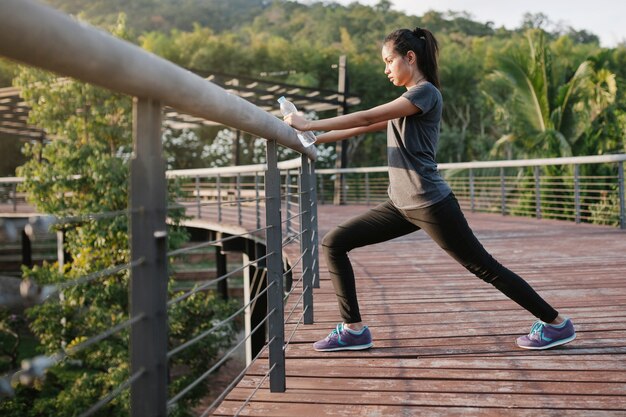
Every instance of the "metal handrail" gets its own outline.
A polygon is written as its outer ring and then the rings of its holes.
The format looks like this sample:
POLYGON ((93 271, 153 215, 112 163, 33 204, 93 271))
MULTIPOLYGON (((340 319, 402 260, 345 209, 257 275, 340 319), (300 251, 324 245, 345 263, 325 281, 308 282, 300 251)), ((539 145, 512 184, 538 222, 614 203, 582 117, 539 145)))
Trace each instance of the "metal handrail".
MULTIPOLYGON (((503 214, 523 214, 527 215, 533 211, 537 218, 550 217, 566 220, 573 220, 577 223, 591 220, 590 207, 594 203, 602 203, 602 195, 608 192, 613 200, 611 218, 598 216, 597 222, 618 223, 622 229, 626 229, 626 214, 624 168, 626 154, 609 155, 518 160, 447 163, 441 164, 437 167, 448 180, 461 203, 469 203, 470 210, 493 211, 497 210, 503 214), (580 165, 604 164, 618 167, 616 174, 599 176, 584 176, 580 174, 580 165), (540 167, 565 166, 574 167, 570 175, 550 176, 542 174, 540 167), (514 168, 535 168, 532 172, 523 176, 512 176, 505 171, 514 168), (522 197, 535 199, 511 211, 509 205, 522 197), (571 205, 571 214, 559 213, 559 209, 550 205, 571 205), (495 170, 500 173, 486 171, 488 175, 475 175, 482 170, 495 170), (556 192, 569 193, 566 198, 556 192)), ((348 179, 341 181, 344 185, 342 190, 335 189, 334 193, 340 192, 344 202, 359 202, 367 204, 387 198, 386 189, 388 178, 377 178, 374 185, 369 174, 386 173, 389 168, 385 166, 341 169, 326 169, 318 170, 320 188, 322 192, 320 203, 324 203, 324 176, 335 175, 356 175, 359 179, 352 181, 348 179), (359 175, 366 177, 364 181, 360 180, 359 175)))
MULTIPOLYGON (((478 161, 468 162, 446 163, 438 164, 438 170, 444 170, 490 168, 527 167, 539 166, 562 165, 576 165, 606 163, 616 163, 626 161, 626 154, 616 154, 614 155, 588 156, 530 159, 516 160, 478 161)), ((360 173, 373 173, 388 172, 389 167, 385 166, 377 167, 361 167, 337 169, 333 168, 316 170, 317 174, 360 173)))
POLYGON ((141 48, 74 19, 60 12, 31 0, 3 0, 0 4, 0 15, 8 16, 0 27, 0 55, 23 63, 77 79, 131 96, 151 98, 180 111, 244 131, 260 137, 273 140, 315 160, 316 156, 315 147, 304 148, 293 129, 278 119, 249 102, 178 66, 141 48))

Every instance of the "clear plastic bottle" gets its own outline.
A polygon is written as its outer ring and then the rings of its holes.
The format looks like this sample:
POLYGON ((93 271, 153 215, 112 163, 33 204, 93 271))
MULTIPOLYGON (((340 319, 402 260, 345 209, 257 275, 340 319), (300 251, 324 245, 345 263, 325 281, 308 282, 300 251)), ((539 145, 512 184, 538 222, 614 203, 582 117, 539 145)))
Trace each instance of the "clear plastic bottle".
MULTIPOLYGON (((293 113, 297 113, 297 110, 294 104, 286 99, 283 95, 277 100, 280 104, 280 109, 283 116, 286 116, 293 113)), ((295 129, 298 137, 305 148, 312 145, 316 142, 316 138, 314 134, 310 131, 305 131, 303 132, 295 129)))

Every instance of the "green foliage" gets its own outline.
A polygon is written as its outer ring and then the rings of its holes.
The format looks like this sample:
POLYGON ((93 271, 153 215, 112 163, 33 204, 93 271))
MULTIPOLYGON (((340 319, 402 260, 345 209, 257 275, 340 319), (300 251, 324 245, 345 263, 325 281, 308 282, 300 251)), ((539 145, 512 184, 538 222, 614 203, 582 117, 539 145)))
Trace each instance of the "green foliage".
POLYGON ((566 80, 555 80, 552 62, 552 54, 543 31, 531 30, 526 33, 527 48, 517 48, 501 56, 498 67, 494 74, 494 92, 492 98, 499 111, 505 126, 504 134, 496 143, 495 152, 506 146, 513 147, 515 156, 528 157, 547 157, 580 155, 579 149, 586 149, 582 140, 591 129, 593 123, 616 99, 617 86, 614 73, 602 68, 595 68, 592 61, 586 60, 579 64, 573 74, 566 80), (503 81, 510 89, 511 94, 504 96, 498 95, 498 81, 503 81))

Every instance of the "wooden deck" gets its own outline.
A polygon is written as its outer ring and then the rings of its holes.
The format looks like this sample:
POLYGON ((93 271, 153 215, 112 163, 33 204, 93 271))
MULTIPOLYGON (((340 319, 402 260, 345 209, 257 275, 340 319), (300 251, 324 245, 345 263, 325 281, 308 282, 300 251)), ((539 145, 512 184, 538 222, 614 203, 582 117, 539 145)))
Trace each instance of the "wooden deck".
MULTIPOLYGON (((248 416, 281 416, 298 417, 351 416, 626 416, 626 232, 614 228, 486 214, 467 214, 470 224, 483 244, 497 259, 529 281, 537 291, 561 312, 573 318, 577 329, 577 339, 568 345, 548 351, 536 352, 517 349, 514 338, 528 331, 535 318, 454 262, 422 232, 377 245, 354 250, 351 255, 356 275, 362 313, 374 336, 375 348, 359 352, 317 353, 310 346, 315 340, 325 337, 340 319, 331 283, 321 258, 321 287, 315 291, 315 325, 300 325, 286 352, 287 388, 286 393, 269 393, 267 380, 240 414, 248 416)), ((220 416, 234 415, 268 370, 267 360, 260 359, 214 413, 220 416)), ((320 236, 342 220, 367 207, 319 206, 320 236)), ((296 323, 291 323, 285 332, 288 336, 296 323)))

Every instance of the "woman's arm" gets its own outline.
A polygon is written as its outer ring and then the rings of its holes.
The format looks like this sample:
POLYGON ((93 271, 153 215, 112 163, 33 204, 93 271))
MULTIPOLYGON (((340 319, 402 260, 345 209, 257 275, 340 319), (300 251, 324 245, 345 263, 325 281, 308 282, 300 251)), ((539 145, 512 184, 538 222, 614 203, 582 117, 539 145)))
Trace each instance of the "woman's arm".
POLYGON ((383 130, 387 127, 387 121, 383 121, 378 123, 363 127, 359 127, 350 129, 339 130, 335 130, 315 136, 317 137, 316 143, 326 143, 335 142, 352 137, 365 133, 383 130))
POLYGON ((341 130, 370 126, 393 119, 404 117, 420 112, 421 110, 404 97, 400 97, 390 102, 370 109, 349 114, 325 119, 309 121, 297 114, 291 114, 284 117, 285 122, 291 126, 301 131, 314 130, 320 131, 341 130))

